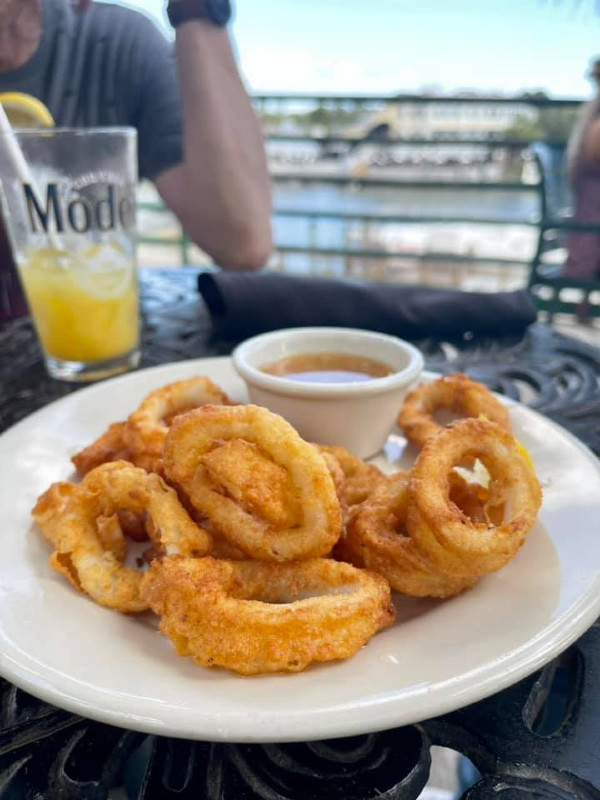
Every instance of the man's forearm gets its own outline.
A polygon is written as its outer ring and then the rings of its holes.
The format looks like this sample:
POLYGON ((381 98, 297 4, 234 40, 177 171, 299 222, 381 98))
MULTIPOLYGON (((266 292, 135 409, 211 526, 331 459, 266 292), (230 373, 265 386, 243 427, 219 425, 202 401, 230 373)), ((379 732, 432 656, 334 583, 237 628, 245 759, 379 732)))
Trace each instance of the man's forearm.
POLYGON ((270 220, 271 210, 271 192, 262 136, 259 125, 239 76, 227 32, 201 20, 183 23, 177 30, 177 55, 182 95, 184 126, 184 174, 186 209, 181 209, 180 216, 190 235, 223 266, 242 268, 256 267, 267 258, 271 248, 270 220))

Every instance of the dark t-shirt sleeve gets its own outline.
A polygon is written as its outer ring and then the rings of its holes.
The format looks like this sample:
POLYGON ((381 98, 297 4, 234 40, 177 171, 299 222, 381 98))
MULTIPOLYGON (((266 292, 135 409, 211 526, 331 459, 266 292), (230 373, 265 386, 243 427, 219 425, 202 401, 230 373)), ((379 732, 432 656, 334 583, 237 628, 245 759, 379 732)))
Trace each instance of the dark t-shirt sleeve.
POLYGON ((71 0, 43 0, 44 18, 44 33, 38 52, 23 66, 11 72, 0 73, 0 91, 20 91, 30 93, 48 105, 58 125, 81 127, 130 125, 138 128, 140 177, 152 179, 183 160, 183 134, 179 83, 173 45, 150 18, 141 12, 111 3, 94 3, 86 13, 74 13, 71 0))
POLYGON ((154 179, 162 172, 181 163, 183 159, 183 135, 180 91, 173 43, 168 41, 152 21, 138 14, 136 20, 134 50, 131 55, 133 73, 130 77, 131 84, 135 89, 136 96, 132 106, 133 117, 130 123, 138 129, 140 177, 154 179))

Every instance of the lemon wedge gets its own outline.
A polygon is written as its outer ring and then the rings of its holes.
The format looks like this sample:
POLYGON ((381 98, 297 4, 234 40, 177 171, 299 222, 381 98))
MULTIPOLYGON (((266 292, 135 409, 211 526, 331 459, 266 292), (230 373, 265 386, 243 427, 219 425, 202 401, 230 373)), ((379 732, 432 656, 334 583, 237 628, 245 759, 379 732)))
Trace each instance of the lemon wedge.
POLYGON ((27 94, 15 92, 9 92, 7 93, 0 93, 0 103, 3 107, 8 117, 11 124, 14 128, 27 128, 38 127, 51 128, 55 126, 54 120, 50 112, 44 104, 39 100, 27 94))
POLYGON ((519 452, 525 460, 531 467, 533 470, 534 466, 533 461, 529 453, 525 447, 521 443, 521 442, 515 439, 516 444, 519 452))

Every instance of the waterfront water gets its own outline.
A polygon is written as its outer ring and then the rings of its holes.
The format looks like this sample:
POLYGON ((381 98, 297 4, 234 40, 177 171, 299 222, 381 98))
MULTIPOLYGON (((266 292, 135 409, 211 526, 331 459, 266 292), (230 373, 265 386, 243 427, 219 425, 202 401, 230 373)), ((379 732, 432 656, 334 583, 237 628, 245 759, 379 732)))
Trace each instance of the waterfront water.
POLYGON ((445 253, 475 257, 529 260, 534 254, 538 233, 537 228, 522 223, 536 221, 540 214, 538 195, 532 191, 520 193, 512 191, 492 192, 474 190, 387 188, 369 188, 350 190, 331 185, 295 186, 277 186, 275 193, 275 208, 299 210, 366 214, 407 215, 414 217, 462 217, 464 222, 371 223, 366 228, 362 223, 325 219, 312 223, 306 219, 275 215, 274 226, 275 241, 281 246, 382 250, 395 254, 445 253), (469 221, 474 218, 496 219, 506 224, 476 224, 469 221))
MULTIPOLYGON (((368 250, 390 252, 390 259, 418 254, 450 253, 471 258, 500 258, 527 261, 532 258, 537 243, 538 229, 534 226, 522 225, 523 221, 536 221, 540 213, 538 194, 534 191, 502 191, 439 189, 412 189, 400 187, 350 188, 325 184, 302 185, 286 183, 274 186, 274 208, 279 209, 369 214, 502 219, 509 224, 438 223, 371 223, 367 229, 360 223, 335 220, 320 220, 314 224, 305 218, 274 216, 274 239, 278 247, 368 250)), ((325 272, 331 274, 347 274, 347 264, 342 257, 289 254, 275 259, 280 267, 292 272, 325 272)), ((176 222, 170 213, 143 212, 139 215, 142 234, 175 238, 177 234, 176 222)), ((181 264, 181 255, 175 247, 141 247, 141 264, 181 264)), ((206 258, 195 248, 190 248, 191 263, 206 263, 206 258)), ((371 262, 372 272, 380 279, 385 261, 371 262)), ((145 187, 143 200, 153 199, 153 189, 145 187)), ((420 280, 422 275, 408 273, 408 279, 420 280)), ((357 275, 361 265, 356 263, 357 275)))
POLYGON ((451 187, 440 189, 413 189, 398 187, 367 188, 348 190, 337 186, 321 184, 308 187, 277 185, 274 192, 274 208, 356 212, 367 213, 462 216, 471 217, 486 216, 511 219, 516 222, 524 219, 535 220, 539 212, 539 202, 535 190, 519 193, 512 191, 497 192, 481 191, 476 188, 458 191, 451 187))

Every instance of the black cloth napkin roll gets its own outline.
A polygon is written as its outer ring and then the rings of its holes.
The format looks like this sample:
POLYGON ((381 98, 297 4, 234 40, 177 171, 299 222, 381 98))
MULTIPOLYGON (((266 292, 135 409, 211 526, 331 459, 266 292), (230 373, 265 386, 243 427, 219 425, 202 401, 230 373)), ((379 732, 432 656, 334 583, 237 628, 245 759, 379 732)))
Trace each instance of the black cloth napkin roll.
POLYGON ((501 336, 519 334, 536 319, 536 309, 530 294, 524 290, 487 294, 413 286, 282 275, 274 272, 238 273, 200 273, 197 286, 210 311, 217 335, 227 339, 238 340, 260 333, 284 328, 310 326, 330 326, 359 328, 390 334, 409 339, 436 337, 458 338, 465 333, 501 336))

